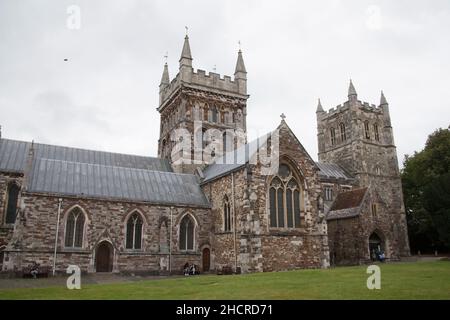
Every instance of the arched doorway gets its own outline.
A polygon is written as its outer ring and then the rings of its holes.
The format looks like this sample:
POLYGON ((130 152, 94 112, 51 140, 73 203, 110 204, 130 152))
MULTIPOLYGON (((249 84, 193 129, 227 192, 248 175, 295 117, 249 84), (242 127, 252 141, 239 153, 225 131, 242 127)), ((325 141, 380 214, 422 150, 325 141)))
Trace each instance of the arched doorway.
POLYGON ((376 253, 379 252, 385 252, 383 242, 382 240, 377 233, 374 232, 370 235, 369 240, 369 249, 370 257, 372 260, 376 260, 376 253))
POLYGON ((210 249, 208 248, 204 248, 202 252, 202 268, 203 272, 208 272, 210 269, 210 249))
POLYGON ((113 249, 112 245, 108 242, 107 241, 103 241, 97 246, 96 253, 96 272, 112 272, 113 262, 113 249))

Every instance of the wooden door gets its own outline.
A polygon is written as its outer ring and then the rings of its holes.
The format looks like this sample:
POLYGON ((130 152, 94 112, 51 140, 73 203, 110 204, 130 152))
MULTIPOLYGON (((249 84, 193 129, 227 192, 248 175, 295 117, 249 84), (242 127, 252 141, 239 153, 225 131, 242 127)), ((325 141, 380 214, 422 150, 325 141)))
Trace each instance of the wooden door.
POLYGON ((105 241, 98 245, 96 255, 96 272, 111 272, 112 270, 112 263, 113 249, 110 243, 105 241))
POLYGON ((202 254, 202 260, 203 264, 202 266, 203 272, 206 272, 210 270, 210 252, 209 248, 204 248, 202 254))

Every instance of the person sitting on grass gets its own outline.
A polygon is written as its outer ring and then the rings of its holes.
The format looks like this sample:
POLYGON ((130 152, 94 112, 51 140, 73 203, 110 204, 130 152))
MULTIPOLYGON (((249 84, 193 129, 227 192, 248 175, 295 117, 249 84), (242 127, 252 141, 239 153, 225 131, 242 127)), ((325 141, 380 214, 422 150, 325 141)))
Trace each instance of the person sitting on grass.
POLYGON ((189 264, 187 261, 183 268, 184 275, 187 276, 189 275, 190 267, 189 268, 189 264))

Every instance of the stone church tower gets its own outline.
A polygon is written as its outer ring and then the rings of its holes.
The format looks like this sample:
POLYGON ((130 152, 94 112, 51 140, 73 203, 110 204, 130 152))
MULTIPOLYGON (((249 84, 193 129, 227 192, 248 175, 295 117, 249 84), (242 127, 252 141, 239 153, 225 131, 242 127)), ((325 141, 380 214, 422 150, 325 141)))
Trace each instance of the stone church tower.
MULTIPOLYGON (((397 256, 409 255, 409 249, 406 225, 405 209, 403 202, 402 187, 396 149, 394 142, 388 103, 382 91, 380 102, 378 106, 359 100, 353 83, 350 81, 348 93, 348 101, 325 113, 320 102, 316 111, 318 132, 318 157, 320 163, 333 163, 339 165, 355 178, 356 187, 363 188, 367 187, 371 190, 372 198, 372 211, 386 211, 386 217, 379 213, 374 220, 374 224, 378 222, 385 227, 375 227, 382 230, 380 237, 388 239, 389 245, 393 248, 391 254, 397 256)), ((365 227, 371 224, 365 223, 365 227)))
POLYGON ((158 143, 158 156, 170 161, 176 172, 192 173, 196 167, 209 163, 216 156, 236 148, 236 145, 246 143, 246 103, 248 98, 247 91, 247 74, 244 63, 241 50, 239 50, 233 81, 230 76, 221 76, 216 73, 200 70, 194 71, 192 64, 192 56, 188 36, 186 35, 179 63, 179 71, 175 78, 170 80, 167 63, 165 65, 160 85, 159 104, 158 110, 160 114, 160 137, 158 143))
POLYGON ((360 185, 368 185, 387 178, 400 179, 396 149, 394 142, 388 104, 382 92, 379 107, 358 100, 356 91, 351 81, 348 93, 348 101, 327 113, 325 113, 320 103, 317 110, 319 162, 332 163, 338 164, 345 168, 360 181, 360 185))

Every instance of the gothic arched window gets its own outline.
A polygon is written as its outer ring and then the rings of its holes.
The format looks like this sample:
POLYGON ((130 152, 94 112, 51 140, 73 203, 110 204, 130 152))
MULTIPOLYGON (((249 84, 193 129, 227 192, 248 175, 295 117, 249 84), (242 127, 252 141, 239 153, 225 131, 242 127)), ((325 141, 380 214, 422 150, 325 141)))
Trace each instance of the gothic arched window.
POLYGON ((143 221, 139 213, 135 212, 128 218, 128 219, 126 227, 126 249, 141 249, 142 245, 142 233, 143 221))
POLYGON ((302 205, 301 192, 302 190, 297 180, 289 166, 285 164, 280 164, 279 168, 278 175, 273 178, 270 184, 269 191, 270 223, 270 227, 279 228, 296 228, 300 227, 300 216, 302 205))
POLYGON ((340 130, 341 142, 345 142, 347 140, 346 131, 345 125, 344 123, 340 123, 340 130))
POLYGON ((331 144, 333 147, 336 143, 336 135, 335 128, 331 128, 330 130, 331 140, 331 144))
POLYGON ((229 200, 227 196, 224 197, 223 209, 224 227, 224 231, 226 232, 231 231, 231 208, 229 200))
POLYGON ((5 223, 8 224, 14 224, 16 219, 18 199, 20 188, 16 183, 12 183, 8 185, 7 198, 7 205, 5 223))
POLYGON ((369 122, 367 121, 364 122, 365 137, 366 139, 370 139, 370 135, 369 122))
POLYGON ((83 238, 84 232, 85 218, 84 214, 80 208, 76 207, 71 210, 68 214, 66 221, 65 236, 65 247, 72 248, 81 248, 83 245, 83 238))
POLYGON ((209 121, 208 112, 209 114, 208 109, 208 108, 206 105, 203 109, 203 120, 207 122, 209 121))
POLYGON ((207 129, 205 128, 203 128, 201 132, 202 134, 202 138, 201 136, 202 142, 202 151, 206 148, 208 140, 207 133, 207 129))
POLYGON ((194 250, 194 221, 189 217, 191 216, 187 215, 181 220, 180 225, 180 239, 179 244, 181 252, 182 251, 194 250))
POLYGON ((378 128, 378 124, 375 123, 373 126, 373 127, 375 138, 376 141, 380 141, 379 131, 378 128))
POLYGON ((217 123, 217 120, 218 116, 217 118, 218 113, 217 108, 214 106, 212 110, 212 121, 213 123, 217 123))

